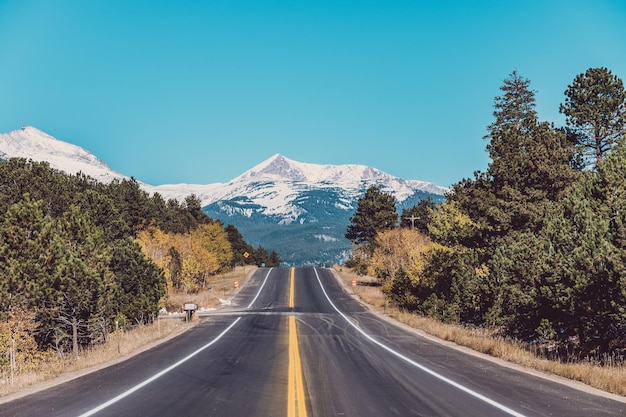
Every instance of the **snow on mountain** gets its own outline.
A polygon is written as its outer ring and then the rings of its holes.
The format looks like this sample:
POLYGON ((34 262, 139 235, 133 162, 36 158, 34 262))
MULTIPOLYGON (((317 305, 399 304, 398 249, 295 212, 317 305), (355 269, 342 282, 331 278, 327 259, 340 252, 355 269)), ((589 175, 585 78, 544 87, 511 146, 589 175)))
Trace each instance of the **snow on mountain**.
MULTIPOLYGON (((158 192, 166 199, 174 198, 180 200, 193 193, 200 199, 203 207, 212 205, 227 215, 240 215, 250 218, 256 215, 278 218, 280 224, 312 222, 317 220, 307 216, 309 204, 325 205, 325 211, 348 211, 354 209, 358 199, 369 186, 376 185, 386 192, 391 192, 400 203, 420 192, 427 194, 442 195, 447 191, 444 187, 421 181, 400 179, 371 167, 353 164, 337 165, 322 165, 293 161, 280 154, 276 154, 227 183, 201 184, 169 184, 154 186, 139 182, 148 193, 158 192), (317 191, 327 192, 323 196, 319 193, 314 197, 310 194, 317 191)), ((27 126, 20 129, 0 135, 0 157, 21 157, 38 161, 47 161, 54 168, 70 174, 81 172, 103 182, 129 178, 114 171, 94 155, 81 147, 61 141, 33 127, 27 126)))
MULTIPOLYGON (((287 265, 311 265, 348 259, 351 243, 343 237, 351 215, 357 207, 358 201, 368 187, 375 185, 396 197, 399 209, 412 207, 421 199, 429 197, 441 202, 447 189, 427 182, 397 178, 374 168, 357 164, 334 165, 320 165, 293 161, 280 154, 276 154, 226 183, 202 184, 169 184, 154 186, 138 182, 150 194, 157 192, 165 198, 182 200, 193 193, 199 198, 204 209, 212 218, 221 220, 225 224, 233 224, 253 247, 259 244, 277 251, 287 265)), ((26 126, 21 129, 0 135, 0 160, 15 157, 48 162, 52 168, 71 174, 81 172, 105 183, 127 177, 113 170, 85 149, 59 140, 33 127, 26 126)))
POLYGON ((318 190, 334 192, 334 199, 331 203, 336 209, 348 211, 354 209, 357 201, 368 187, 372 185, 379 186, 383 191, 392 193, 400 203, 418 193, 431 194, 442 196, 448 190, 435 184, 414 180, 403 180, 371 167, 353 164, 337 165, 322 165, 298 162, 289 159, 280 154, 276 154, 225 184, 209 189, 205 186, 189 187, 201 200, 204 207, 221 201, 220 209, 232 215, 236 212, 250 218, 254 212, 268 216, 282 216, 281 224, 288 224, 292 222, 306 222, 306 211, 303 195, 318 190), (224 204, 229 200, 236 204, 224 204))
POLYGON ((95 155, 80 147, 57 139, 33 127, 25 126, 20 129, 0 135, 0 155, 3 159, 15 157, 30 159, 38 162, 47 161, 52 168, 63 171, 69 174, 74 174, 81 172, 95 179, 107 183, 115 179, 121 179, 126 177, 112 170, 103 162, 98 159, 95 155))
POLYGON ((253 212, 267 216, 279 216, 283 218, 281 223, 286 224, 296 221, 301 221, 305 211, 298 202, 303 193, 315 190, 335 190, 338 194, 337 200, 333 203, 338 209, 349 210, 355 208, 356 201, 370 185, 380 186, 383 191, 392 193, 400 203, 418 192, 437 195, 443 195, 448 189, 434 184, 416 180, 404 180, 367 166, 354 164, 336 165, 320 165, 293 161, 280 154, 276 154, 228 182, 223 184, 193 185, 187 184, 152 186, 151 191, 157 191, 166 198, 181 198, 192 193, 200 199, 203 207, 227 201, 236 201, 236 205, 221 204, 221 209, 231 215, 236 212, 250 218, 253 212))

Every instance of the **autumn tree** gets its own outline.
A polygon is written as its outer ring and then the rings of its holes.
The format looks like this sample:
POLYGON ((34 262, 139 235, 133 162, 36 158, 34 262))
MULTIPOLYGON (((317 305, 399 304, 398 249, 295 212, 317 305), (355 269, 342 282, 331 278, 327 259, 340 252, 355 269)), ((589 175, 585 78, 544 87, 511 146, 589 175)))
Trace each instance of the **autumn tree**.
POLYGON ((230 269, 233 255, 228 236, 220 222, 203 223, 189 233, 164 233, 159 229, 153 226, 137 234, 137 239, 146 254, 166 271, 165 275, 173 288, 183 288, 191 292, 195 292, 206 286, 206 283, 210 276, 230 269))
POLYGON ((217 264, 216 268, 208 271, 209 274, 213 274, 221 272, 225 272, 231 268, 231 263, 233 255, 231 246, 227 233, 220 222, 215 222, 200 224, 193 233, 200 242, 203 249, 210 253, 214 254, 217 264))
POLYGON ((0 319, 0 380, 11 380, 11 378, 20 373, 35 370, 46 356, 38 351, 38 346, 33 336, 36 326, 35 313, 31 310, 19 308, 15 308, 0 319))
POLYGON ((375 239, 375 247, 369 263, 369 274, 377 277, 382 283, 383 292, 395 302, 405 308, 414 308, 417 300, 413 293, 412 289, 419 285, 425 265, 425 253, 432 248, 431 240, 420 232, 403 228, 396 228, 378 233, 375 239))

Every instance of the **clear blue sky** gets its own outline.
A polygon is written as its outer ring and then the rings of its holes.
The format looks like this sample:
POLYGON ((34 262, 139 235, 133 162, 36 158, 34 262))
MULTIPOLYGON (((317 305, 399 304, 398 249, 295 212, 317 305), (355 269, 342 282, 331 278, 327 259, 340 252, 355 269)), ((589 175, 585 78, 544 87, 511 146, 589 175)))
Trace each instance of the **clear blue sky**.
POLYGON ((0 0, 0 133, 32 125, 60 139, 84 147, 118 171, 151 184, 225 182, 278 152, 300 162, 327 164, 355 163, 373 166, 401 178, 427 180, 446 187, 488 166, 483 136, 493 119, 493 100, 506 77, 515 69, 532 83, 540 119, 563 125, 563 117, 557 111, 565 90, 576 75, 591 67, 607 67, 620 78, 626 79, 626 0, 503 1, 325 1, 226 1, 0 0))

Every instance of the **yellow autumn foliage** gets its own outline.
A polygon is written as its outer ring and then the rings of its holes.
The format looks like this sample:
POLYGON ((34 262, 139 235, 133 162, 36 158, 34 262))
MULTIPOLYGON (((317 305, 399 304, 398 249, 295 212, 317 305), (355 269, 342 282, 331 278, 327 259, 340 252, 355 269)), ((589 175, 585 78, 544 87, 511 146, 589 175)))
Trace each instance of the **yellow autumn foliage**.
POLYGON ((50 360, 54 353, 50 351, 39 351, 36 344, 33 334, 37 326, 35 319, 35 312, 17 308, 9 312, 3 320, 0 320, 0 381, 6 381, 14 375, 32 371, 38 368, 43 361, 50 360))
POLYGON ((430 234, 439 242, 446 242, 447 246, 456 244, 471 233, 477 226, 468 215, 461 211, 457 202, 453 201, 439 204, 433 212, 428 228, 430 234))
POLYGON ((206 285, 207 280, 211 275, 228 270, 233 256, 231 247, 227 234, 219 222, 200 225, 188 234, 171 234, 165 233, 153 226, 139 233, 137 239, 145 253, 160 267, 164 270, 168 283, 168 289, 172 288, 170 265, 172 261, 170 251, 173 247, 180 255, 181 267, 179 281, 187 291, 195 292, 206 285))
POLYGON ((368 274, 376 276, 385 283, 392 280, 397 270, 401 267, 404 269, 414 284, 418 283, 425 264, 425 254, 433 244, 428 237, 417 231, 404 228, 397 228, 379 233, 375 239, 375 248, 369 263, 368 274))

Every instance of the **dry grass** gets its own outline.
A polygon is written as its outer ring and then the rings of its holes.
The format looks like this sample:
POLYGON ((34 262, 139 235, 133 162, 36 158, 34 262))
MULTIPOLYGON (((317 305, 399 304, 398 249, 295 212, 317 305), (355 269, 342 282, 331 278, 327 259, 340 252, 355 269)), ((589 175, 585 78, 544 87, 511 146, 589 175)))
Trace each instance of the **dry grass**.
MULTIPOLYGON (((121 331, 110 334, 108 342, 81 352, 77 359, 71 353, 62 358, 55 356, 50 360, 42 363, 38 368, 37 372, 26 373, 17 375, 10 380, 0 381, 0 399, 7 400, 11 394, 32 392, 34 386, 41 388, 48 386, 43 382, 60 383, 86 372, 94 370, 106 365, 118 362, 179 334, 192 325, 180 320, 157 319, 152 324, 136 327, 127 331, 121 331)), ((219 298, 227 298, 237 291, 234 287, 234 281, 238 279, 240 286, 244 284, 250 274, 256 267, 238 267, 229 273, 213 276, 207 284, 213 288, 194 294, 177 293, 169 295, 167 303, 174 305, 177 313, 182 303, 196 303, 201 308, 213 308, 220 305, 219 298)))
POLYGON ((189 303, 197 304, 200 310, 216 308, 221 305, 220 299, 227 299, 237 291, 234 287, 235 280, 239 282, 239 287, 243 286, 253 271, 258 268, 252 266, 238 267, 227 273, 214 276, 207 281, 207 285, 210 289, 206 289, 194 294, 189 294, 182 292, 172 292, 164 302, 166 307, 169 312, 179 312, 182 304, 189 303))
POLYGON ((179 320, 156 320, 153 324, 140 326, 128 331, 121 331, 110 334, 108 342, 80 352, 79 357, 75 357, 71 354, 67 354, 63 357, 52 356, 50 360, 41 363, 36 372, 19 374, 0 385, 0 399, 22 391, 36 384, 57 379, 62 382, 79 375, 83 371, 91 368, 96 369, 105 364, 121 360, 139 352, 159 341, 164 340, 183 331, 191 325, 179 320))
POLYGON ((626 366, 600 366, 588 363, 563 363, 544 359, 536 356, 521 345, 498 336, 492 331, 481 329, 471 329, 456 325, 445 324, 433 319, 404 311, 386 304, 380 287, 371 284, 377 280, 370 277, 358 276, 346 267, 333 267, 345 285, 352 288, 353 292, 365 302, 377 310, 402 323, 436 337, 509 362, 539 371, 581 382, 598 389, 615 394, 626 396, 626 366), (352 280, 357 280, 357 287, 352 287, 352 280))

